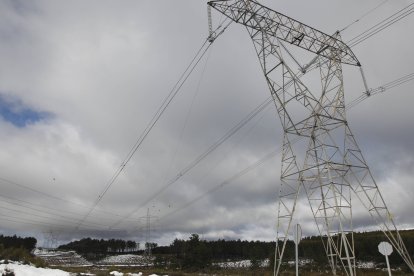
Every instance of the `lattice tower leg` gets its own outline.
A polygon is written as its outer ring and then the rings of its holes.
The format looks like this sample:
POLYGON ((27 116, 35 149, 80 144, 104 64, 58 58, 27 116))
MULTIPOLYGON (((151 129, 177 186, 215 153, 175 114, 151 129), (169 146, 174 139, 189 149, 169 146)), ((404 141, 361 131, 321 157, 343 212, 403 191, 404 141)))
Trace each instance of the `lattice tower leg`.
POLYGON ((279 47, 271 40, 260 32, 248 29, 256 49, 265 76, 270 90, 276 106, 276 108, 284 130, 281 175, 281 188, 279 192, 279 203, 277 229, 277 244, 275 252, 275 274, 278 274, 281 266, 283 257, 290 231, 295 208, 301 185, 300 178, 300 169, 297 164, 295 150, 292 145, 302 136, 296 131, 292 131, 295 127, 295 120, 291 118, 288 112, 292 104, 296 104, 297 100, 300 99, 305 103, 302 106, 306 113, 310 113, 311 107, 306 97, 307 89, 285 64, 279 50, 279 47), (279 82, 275 80, 279 80, 281 76, 283 81, 279 82))
POLYGON ((343 149, 338 146, 336 141, 344 141, 346 124, 342 72, 340 63, 334 59, 330 60, 322 60, 320 68, 322 89, 319 101, 320 105, 315 109, 311 136, 309 142, 303 169, 303 179, 309 203, 327 255, 333 273, 335 276, 339 265, 347 275, 355 276, 355 261, 352 216, 351 191, 350 186, 346 183, 345 178, 347 167, 344 161, 343 149))
POLYGON ((388 239, 395 249, 401 256, 409 268, 414 272, 414 265, 392 217, 374 179, 358 145, 349 127, 347 125, 346 132, 346 142, 348 147, 345 153, 345 161, 348 165, 349 169, 346 175, 346 180, 352 188, 353 192, 367 210, 378 226, 388 239))

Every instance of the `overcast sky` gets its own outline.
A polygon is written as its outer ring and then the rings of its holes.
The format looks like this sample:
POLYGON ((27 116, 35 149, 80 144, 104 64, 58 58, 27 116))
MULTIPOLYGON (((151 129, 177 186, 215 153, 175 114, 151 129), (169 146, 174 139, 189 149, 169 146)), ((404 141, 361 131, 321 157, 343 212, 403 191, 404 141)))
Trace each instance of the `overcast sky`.
MULTIPOLYGON (((274 240, 277 215, 277 196, 280 174, 280 155, 274 156, 255 169, 238 178, 231 178, 281 145, 281 126, 274 107, 267 108, 215 151, 172 185, 165 185, 270 95, 252 44, 244 26, 233 24, 214 43, 147 138, 95 208, 81 223, 105 188, 142 132, 208 35, 206 1, 183 0, 89 1, 33 1, 5 0, 0 2, 0 167, 0 232, 6 234, 34 235, 42 240, 51 232, 62 241, 87 236, 110 238, 121 237, 144 243, 147 211, 151 215, 152 239, 160 243, 170 243, 175 237, 187 238, 190 233, 199 233, 203 238, 250 239, 274 240)), ((398 226, 403 229, 413 228, 414 188, 412 183, 414 174, 414 81, 367 99, 348 111, 349 123, 398 226)), ((260 3, 330 34, 367 15, 341 33, 345 42, 413 2, 404 0, 388 1, 373 11, 383 1, 267 0, 260 3)), ((413 72, 414 16, 408 16, 353 48, 355 54, 363 65, 369 86, 374 88, 413 72)), ((357 67, 344 66, 345 101, 350 102, 365 90, 357 67)), ((317 233, 304 200, 299 205, 300 221, 308 235, 317 233)), ((367 213, 357 211, 355 226, 358 230, 373 228, 367 213)), ((213 26, 223 18, 213 10, 213 26)))

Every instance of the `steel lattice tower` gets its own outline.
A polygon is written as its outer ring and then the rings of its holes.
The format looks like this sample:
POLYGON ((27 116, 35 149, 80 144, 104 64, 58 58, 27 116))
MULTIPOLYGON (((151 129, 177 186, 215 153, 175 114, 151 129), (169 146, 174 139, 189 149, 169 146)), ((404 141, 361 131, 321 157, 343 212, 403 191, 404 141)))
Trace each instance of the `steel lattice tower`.
POLYGON ((212 7, 232 20, 245 26, 252 40, 284 131, 277 229, 277 237, 275 261, 275 275, 279 274, 287 241, 291 231, 292 221, 300 194, 305 194, 314 217, 315 222, 323 243, 333 274, 336 275, 338 267, 348 275, 355 275, 355 257, 352 218, 352 199, 364 206, 394 247, 413 272, 414 266, 375 181, 347 122, 345 105, 342 63, 359 67, 360 63, 350 48, 342 42, 339 33, 331 36, 266 7, 253 0, 218 0, 207 3, 212 7), (304 68, 302 73, 295 73, 289 64, 293 60, 300 66, 294 56, 288 51, 287 47, 299 47, 316 55, 310 64, 304 68), (310 89, 299 77, 312 65, 320 70, 320 90, 310 89))

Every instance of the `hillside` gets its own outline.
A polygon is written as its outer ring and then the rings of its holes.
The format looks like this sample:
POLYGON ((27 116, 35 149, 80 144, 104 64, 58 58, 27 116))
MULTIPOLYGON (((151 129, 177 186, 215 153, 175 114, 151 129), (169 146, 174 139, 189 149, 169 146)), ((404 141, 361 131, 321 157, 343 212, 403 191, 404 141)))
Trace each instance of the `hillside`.
MULTIPOLYGON (((151 263, 145 263, 142 250, 139 254, 106 252, 102 251, 102 244, 108 244, 106 240, 94 240, 89 238, 63 245, 59 248, 75 251, 91 261, 96 265, 104 265, 151 266, 184 270, 204 270, 213 268, 220 269, 245 268, 250 269, 271 267, 274 256, 275 242, 230 240, 218 240, 212 241, 202 240, 197 234, 193 234, 186 240, 175 239, 169 246, 159 246, 151 243, 153 258, 151 263), (85 246, 92 243, 93 247, 85 246)), ((386 239, 381 231, 354 233, 356 261, 359 268, 364 269, 384 268, 385 259, 378 251, 378 244, 386 239)), ((299 246, 299 256, 303 267, 323 268, 327 266, 327 261, 320 237, 304 237, 299 246)), ((414 252, 414 230, 400 231, 409 252, 414 252)), ((285 267, 291 266, 294 259, 294 245, 292 241, 288 241, 285 253, 285 267)), ((406 270, 405 264, 397 253, 393 252, 390 257, 390 261, 393 267, 406 270)))

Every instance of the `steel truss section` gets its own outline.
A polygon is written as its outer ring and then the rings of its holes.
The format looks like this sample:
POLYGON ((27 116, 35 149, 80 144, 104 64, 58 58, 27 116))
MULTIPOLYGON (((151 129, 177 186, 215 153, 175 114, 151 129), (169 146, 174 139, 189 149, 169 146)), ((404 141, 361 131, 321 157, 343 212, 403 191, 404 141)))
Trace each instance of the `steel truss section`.
POLYGON ((328 260, 334 275, 341 269, 346 275, 356 275, 352 217, 353 213, 352 201, 357 200, 363 205, 413 272, 414 266, 375 181, 348 124, 346 117, 342 64, 361 65, 349 47, 342 42, 338 33, 333 36, 328 35, 266 7, 252 0, 209 1, 208 4, 232 20, 245 26, 252 40, 284 131, 281 171, 281 184, 279 192, 277 232, 277 239, 275 255, 275 275, 279 274, 287 241, 291 236, 292 223, 298 201, 301 194, 306 196, 325 249, 328 260), (292 71, 282 52, 286 49, 281 40, 316 54, 315 63, 319 66, 321 87, 319 91, 312 91, 300 80, 300 76, 292 71), (306 141, 300 144, 296 141, 306 141))
POLYGON ((234 21, 244 25, 251 29, 266 33, 268 36, 275 37, 319 55, 326 57, 330 56, 331 48, 336 50, 342 63, 354 65, 360 65, 358 60, 350 48, 346 44, 332 36, 324 33, 309 26, 280 13, 270 9, 253 0, 217 0, 208 2, 208 4, 234 21))

